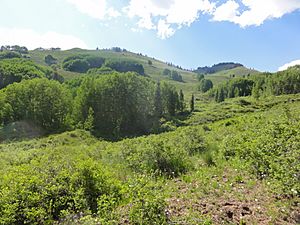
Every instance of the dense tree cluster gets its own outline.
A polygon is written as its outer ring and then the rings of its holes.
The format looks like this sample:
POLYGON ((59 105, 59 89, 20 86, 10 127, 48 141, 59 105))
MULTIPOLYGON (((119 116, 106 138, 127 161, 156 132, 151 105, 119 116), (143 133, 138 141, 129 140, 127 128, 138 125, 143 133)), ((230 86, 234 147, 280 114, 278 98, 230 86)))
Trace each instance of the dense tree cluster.
POLYGON ((235 78, 228 81, 222 84, 217 87, 212 91, 215 98, 217 102, 224 101, 225 98, 231 98, 243 96, 247 96, 251 95, 255 98, 258 98, 263 95, 270 95, 293 94, 300 93, 300 66, 295 66, 283 71, 278 72, 273 74, 269 73, 263 73, 247 78, 235 78))
POLYGON ((28 54, 28 49, 26 47, 17 45, 9 46, 11 45, 7 45, 5 46, 1 46, 0 50, 1 52, 4 51, 10 51, 17 52, 21 54, 28 54))
POLYGON ((66 70, 74 72, 84 73, 88 71, 89 69, 94 68, 98 68, 102 66, 104 64, 105 60, 104 58, 98 56, 84 55, 73 55, 75 56, 66 57, 68 58, 64 59, 62 67, 66 70))
POLYGON ((12 58, 14 59, 10 59, 0 60, 0 89, 6 87, 6 86, 15 82, 19 82, 22 80, 24 80, 36 78, 42 78, 44 77, 50 79, 57 80, 61 82, 63 81, 63 77, 61 76, 56 72, 46 67, 41 66, 37 65, 31 61, 29 60, 17 58, 12 58))
POLYGON ((167 76, 172 80, 180 82, 183 82, 182 76, 175 70, 170 70, 166 68, 166 69, 163 70, 163 75, 166 76, 167 76))
POLYGON ((164 116, 166 117, 173 116, 180 111, 179 96, 177 92, 173 86, 167 83, 157 84, 151 80, 138 76, 133 73, 120 74, 116 73, 106 76, 94 77, 89 77, 83 80, 77 92, 74 105, 74 120, 76 124, 83 124, 90 123, 92 113, 93 117, 92 122, 94 132, 101 136, 108 136, 116 138, 127 135, 145 134, 151 132, 157 125, 160 117, 164 116))
POLYGON ((1 110, 1 119, 3 124, 7 124, 14 121, 28 120, 33 122, 48 131, 52 132, 61 130, 66 123, 66 118, 68 111, 69 113, 71 99, 69 91, 56 81, 51 81, 45 78, 41 79, 33 79, 10 85, 1 91, 2 104, 5 110, 1 110))
POLYGON ((45 55, 45 63, 50 66, 54 64, 57 64, 57 59, 55 58, 51 55, 47 55, 46 57, 45 55))
POLYGON ((160 83, 156 83, 150 79, 139 76, 135 73, 123 73, 111 72, 105 76, 101 75, 93 75, 81 78, 75 79, 64 84, 48 80, 45 75, 40 71, 31 69, 35 72, 41 72, 35 74, 30 78, 38 78, 25 81, 17 80, 18 83, 12 84, 1 90, 0 95, 0 124, 5 125, 15 121, 30 121, 41 127, 47 132, 52 132, 67 128, 81 128, 92 131, 99 136, 115 139, 126 136, 145 134, 159 129, 159 121, 161 117, 169 118, 184 110, 184 98, 182 90, 179 95, 174 86, 164 82, 160 83))
POLYGON ((204 93, 213 88, 213 84, 211 80, 207 79, 201 79, 199 83, 198 90, 204 93))
POLYGON ((0 60, 5 59, 17 58, 21 58, 22 57, 20 53, 11 51, 2 51, 4 52, 0 52, 0 60))
POLYGON ((105 61, 105 59, 101 57, 97 56, 87 55, 75 55, 73 56, 67 57, 63 62, 62 66, 65 70, 75 72, 84 73, 89 72, 87 73, 105 74, 112 71, 115 71, 123 73, 128 72, 135 72, 141 75, 145 74, 143 65, 139 63, 132 61, 127 61, 115 60, 105 61))
POLYGON ((110 68, 115 71, 124 73, 125 72, 135 72, 141 75, 143 75, 145 74, 143 65, 140 64, 132 61, 109 61, 105 63, 105 66, 110 68))
POLYGON ((100 68, 93 68, 88 70, 87 73, 88 74, 109 74, 113 72, 113 71, 114 70, 109 67, 103 66, 100 68))

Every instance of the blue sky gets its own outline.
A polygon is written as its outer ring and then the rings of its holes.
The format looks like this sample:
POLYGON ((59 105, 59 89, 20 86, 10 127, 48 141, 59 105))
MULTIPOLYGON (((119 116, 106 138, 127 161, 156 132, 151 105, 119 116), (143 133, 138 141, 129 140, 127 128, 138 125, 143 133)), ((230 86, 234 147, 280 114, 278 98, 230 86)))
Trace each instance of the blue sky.
POLYGON ((66 49, 77 47, 92 49, 119 46, 135 52, 140 52, 147 55, 188 68, 194 68, 226 61, 240 62, 246 66, 263 71, 277 71, 279 67, 285 68, 289 65, 300 64, 300 0, 50 0, 0 0, 0 45, 11 45, 15 44, 24 45, 31 49, 39 47, 59 47, 66 49))

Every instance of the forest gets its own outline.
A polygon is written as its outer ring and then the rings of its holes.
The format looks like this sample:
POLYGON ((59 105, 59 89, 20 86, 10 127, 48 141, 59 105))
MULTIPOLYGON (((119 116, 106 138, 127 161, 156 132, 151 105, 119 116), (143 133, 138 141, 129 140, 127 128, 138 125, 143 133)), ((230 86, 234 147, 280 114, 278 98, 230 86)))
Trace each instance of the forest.
POLYGON ((57 49, 28 51, 24 46, 2 46, 0 55, 0 224, 87 224, 237 224, 300 224, 300 66, 291 67, 284 71, 272 73, 255 72, 235 63, 216 64, 207 73, 186 71, 158 60, 118 48, 92 51, 78 49, 66 51, 57 49), (226 71, 229 75, 215 75, 221 71, 226 71), (238 70, 243 72, 234 74, 238 70))

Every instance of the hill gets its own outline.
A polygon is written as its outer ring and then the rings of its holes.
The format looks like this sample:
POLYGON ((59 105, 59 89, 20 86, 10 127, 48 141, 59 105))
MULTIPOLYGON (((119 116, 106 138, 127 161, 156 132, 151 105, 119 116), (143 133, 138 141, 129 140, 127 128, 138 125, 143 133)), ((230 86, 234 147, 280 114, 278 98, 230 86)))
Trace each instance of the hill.
MULTIPOLYGON (((102 57, 107 60, 131 61, 139 63, 144 67, 145 75, 150 77, 155 80, 167 80, 178 88, 182 90, 189 95, 197 91, 197 87, 198 83, 197 78, 197 72, 199 72, 201 68, 197 70, 193 71, 184 70, 170 64, 139 53, 135 53, 125 50, 126 51, 120 50, 116 51, 111 49, 99 50, 95 50, 73 49, 65 51, 57 50, 56 49, 52 50, 37 49, 33 51, 29 51, 29 55, 33 61, 46 67, 45 58, 48 54, 52 56, 57 60, 58 67, 57 71, 67 80, 86 75, 83 73, 79 73, 67 71, 61 68, 64 60, 69 57, 79 55, 88 55, 102 57), (183 82, 174 81, 163 75, 165 69, 177 71, 183 78, 183 82)), ((232 76, 244 76, 257 73, 259 71, 249 69, 238 63, 220 63, 210 67, 202 67, 207 73, 207 79, 211 79, 215 85, 227 80, 232 76)))
POLYGON ((278 97, 272 97, 258 101, 248 98, 239 98, 227 101, 220 104, 209 102, 196 102, 196 112, 186 122, 188 126, 179 128, 171 132, 113 142, 98 140, 85 131, 77 130, 34 140, 10 143, 0 145, 1 191, 0 223, 7 224, 167 224, 299 224, 299 184, 297 174, 299 174, 299 114, 300 110, 299 95, 287 95, 278 97), (245 100, 250 104, 244 105, 245 100))
POLYGON ((208 66, 202 67, 198 67, 194 72, 201 74, 211 74, 226 70, 228 70, 239 67, 243 67, 243 65, 239 63, 228 62, 224 62, 222 63, 214 64, 213 66, 209 67, 208 66))
POLYGON ((1 54, 0 67, 0 78, 8 82, 0 91, 0 224, 10 225, 17 224, 84 224, 163 224, 296 224, 300 222, 299 200, 300 148, 300 70, 298 66, 276 73, 259 73, 240 66, 201 76, 144 56, 119 49, 94 51, 75 49, 68 51, 54 49, 50 51, 38 50, 28 53, 35 62, 19 57, 6 59, 16 54, 1 54), (205 93, 194 91, 199 81, 212 87, 205 93), (58 71, 69 75, 69 80, 65 83, 59 76, 58 71), (183 82, 170 80, 174 77, 183 78, 183 82), (215 87, 206 79, 214 79, 215 87), (171 82, 156 82, 161 79, 171 82), (184 93, 178 90, 185 88, 184 93), (191 93, 197 93, 190 98, 191 93))
POLYGON ((206 75, 206 78, 212 80, 214 84, 215 85, 216 85, 235 77, 247 77, 253 75, 259 74, 260 72, 254 69, 250 69, 243 66, 238 66, 240 67, 237 67, 230 69, 219 71, 215 73, 209 74, 206 75))

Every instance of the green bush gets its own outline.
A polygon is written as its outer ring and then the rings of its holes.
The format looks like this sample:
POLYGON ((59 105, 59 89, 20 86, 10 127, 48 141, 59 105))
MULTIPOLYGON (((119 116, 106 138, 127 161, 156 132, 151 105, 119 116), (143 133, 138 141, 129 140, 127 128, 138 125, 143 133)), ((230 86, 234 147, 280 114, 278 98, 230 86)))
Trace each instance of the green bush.
POLYGON ((292 121, 281 117, 279 121, 271 121, 260 124, 256 121, 253 123, 251 128, 238 135, 230 136, 224 140, 224 156, 228 159, 235 156, 247 161, 251 164, 251 168, 260 179, 265 179, 274 180, 273 184, 277 187, 276 190, 288 194, 300 194, 299 176, 300 172, 300 151, 299 153, 300 145, 300 123, 293 120, 292 121))
POLYGON ((32 160, 28 164, 16 166, 6 171, 6 173, 1 175, 0 224, 52 224, 54 220, 62 219, 67 215, 75 215, 79 213, 97 213, 99 201, 104 196, 115 196, 119 199, 120 195, 118 182, 111 178, 104 168, 98 163, 82 155, 77 156, 72 154, 74 150, 62 153, 63 147, 54 149, 44 149, 44 154, 41 156, 32 160))

